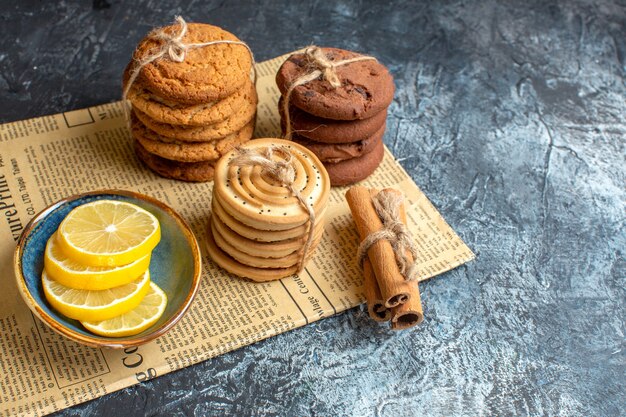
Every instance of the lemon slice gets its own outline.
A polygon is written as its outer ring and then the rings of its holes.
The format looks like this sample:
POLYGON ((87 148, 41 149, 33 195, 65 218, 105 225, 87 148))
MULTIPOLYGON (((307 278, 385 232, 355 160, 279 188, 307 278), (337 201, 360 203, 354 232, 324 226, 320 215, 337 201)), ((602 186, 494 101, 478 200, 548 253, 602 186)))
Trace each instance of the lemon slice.
POLYGON ((150 279, 149 271, 145 271, 139 278, 129 284, 105 290, 95 291, 72 289, 52 280, 45 270, 42 274, 42 281, 44 293, 49 303, 59 312, 70 318, 93 321, 106 320, 123 314, 137 307, 145 296, 149 289, 150 279))
POLYGON ((117 267, 95 266, 86 266, 67 257, 62 250, 57 241, 57 236, 55 232, 48 241, 46 246, 44 260, 44 267, 49 276, 59 283, 70 288, 88 290, 103 290, 127 284, 135 280, 148 269, 150 262, 151 254, 146 255, 136 261, 129 264, 117 267))
POLYGON ((102 336, 111 337, 121 337, 135 335, 144 331, 157 322, 165 310, 167 303, 167 295, 155 283, 151 282, 149 291, 138 306, 134 309, 122 315, 103 321, 82 321, 81 323, 85 328, 94 333, 102 336))
POLYGON ((160 227, 157 218, 147 211, 133 204, 125 202, 112 200, 99 200, 76 207, 71 211, 61 223, 58 230, 59 244, 66 255, 70 258, 85 265, 94 266, 118 266, 131 263, 151 252, 160 240, 160 227))

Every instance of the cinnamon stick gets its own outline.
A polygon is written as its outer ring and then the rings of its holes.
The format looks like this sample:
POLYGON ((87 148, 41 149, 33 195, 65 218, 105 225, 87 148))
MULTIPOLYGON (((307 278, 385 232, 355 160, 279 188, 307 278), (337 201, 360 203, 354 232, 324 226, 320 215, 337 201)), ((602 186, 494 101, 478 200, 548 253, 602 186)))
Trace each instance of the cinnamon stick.
POLYGON ((391 310, 385 307, 380 290, 377 283, 372 266, 368 258, 363 261, 365 298, 366 297, 369 316, 373 319, 380 322, 389 321, 391 318, 391 310))
MULTIPOLYGON (((418 281, 408 283, 410 284, 409 289, 410 289, 408 301, 393 308, 391 312, 392 316, 391 323, 391 328, 394 330, 402 330, 417 325, 423 321, 423 313, 418 281)), ((403 203, 399 211, 401 221, 407 226, 406 210, 403 203)), ((412 262, 413 260, 412 255, 407 251, 406 255, 412 262)))
MULTIPOLYGON (((372 245, 368 251, 368 256, 386 308, 391 308, 407 302, 411 292, 410 283, 405 280, 398 268, 393 248, 387 240, 381 239, 372 245)), ((368 235, 383 228, 383 224, 377 214, 371 199, 372 195, 369 189, 361 186, 354 186, 347 191, 346 197, 361 240, 365 239, 368 235)))
POLYGON ((402 330, 417 325, 423 321, 423 313, 420 294, 417 281, 410 282, 410 295, 409 300, 405 303, 394 307, 391 311, 392 318, 391 321, 391 328, 395 330, 402 330))

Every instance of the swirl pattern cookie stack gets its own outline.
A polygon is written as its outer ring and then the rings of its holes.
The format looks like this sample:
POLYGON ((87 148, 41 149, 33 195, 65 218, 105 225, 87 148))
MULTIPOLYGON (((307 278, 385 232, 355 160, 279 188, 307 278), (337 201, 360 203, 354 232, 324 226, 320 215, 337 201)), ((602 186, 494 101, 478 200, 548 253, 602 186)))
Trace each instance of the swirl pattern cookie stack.
POLYGON ((324 215, 329 196, 330 182, 323 165, 311 151, 295 143, 277 139, 267 138, 252 141, 226 154, 216 165, 212 203, 212 213, 208 232, 207 247, 210 256, 219 266, 236 275, 258 281, 269 281, 289 276, 301 270, 314 251, 323 233, 324 227, 324 215))
POLYGON ((176 38, 183 33, 180 42, 187 46, 186 50, 177 51, 183 58, 180 62, 163 58, 141 65, 157 49, 163 46, 162 36, 155 36, 153 32, 140 42, 124 74, 124 88, 129 87, 127 97, 132 105, 131 128, 136 154, 150 169, 165 177, 188 181, 207 181, 213 178, 215 164, 220 156, 252 137, 255 122, 257 98, 256 89, 250 78, 253 61, 250 51, 234 35, 215 26, 182 22, 159 30, 176 38), (232 44, 219 43, 198 47, 188 47, 214 41, 236 41, 232 44), (140 69, 136 78, 129 84, 132 73, 140 65, 140 69))
POLYGON ((363 56, 354 52, 333 48, 310 47, 305 52, 292 55, 283 63, 276 76, 277 85, 283 95, 279 104, 284 134, 287 130, 284 103, 285 97, 291 86, 296 85, 290 93, 288 105, 292 140, 308 148, 317 155, 326 168, 333 186, 342 186, 362 180, 371 174, 382 160, 384 151, 383 140, 386 125, 387 109, 393 99, 394 89, 393 79, 386 67, 372 58, 343 65, 341 62, 363 56), (302 79, 316 69, 323 73, 319 77, 301 84, 302 79), (329 68, 337 77, 338 86, 334 87, 326 77, 329 68), (322 65, 315 61, 315 53, 324 53, 322 65))

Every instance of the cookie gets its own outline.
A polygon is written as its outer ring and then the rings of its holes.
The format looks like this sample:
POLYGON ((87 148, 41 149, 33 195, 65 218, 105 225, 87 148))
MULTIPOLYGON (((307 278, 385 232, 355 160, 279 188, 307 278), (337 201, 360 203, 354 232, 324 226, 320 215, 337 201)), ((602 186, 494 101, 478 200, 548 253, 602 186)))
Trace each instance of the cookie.
MULTIPOLYGON (((319 78, 294 88, 290 98, 290 104, 318 117, 336 120, 352 120, 369 118, 387 108, 393 99, 394 87, 393 79, 386 67, 374 60, 364 60, 336 67, 335 71, 342 85, 334 89, 327 80, 319 78)), ((291 56, 282 64, 276 76, 276 83, 282 94, 285 94, 294 81, 311 72, 311 62, 305 54, 299 53, 291 56)), ((336 62, 360 56, 358 53, 334 48, 321 48, 329 60, 336 62)))
POLYGON ((135 82, 131 88, 128 97, 134 107, 155 121, 168 124, 190 126, 203 126, 220 122, 227 119, 243 106, 254 101, 252 96, 256 94, 255 85, 250 81, 244 83, 243 87, 232 94, 220 100, 193 105, 186 105, 165 99, 147 89, 139 82, 135 82))
POLYGON ((182 142, 163 137, 157 134, 146 127, 132 113, 131 118, 131 128, 133 137, 150 153, 157 155, 163 158, 184 162, 195 162, 216 160, 229 151, 240 144, 251 139, 254 129, 254 119, 252 120, 239 131, 222 138, 206 142, 182 142))
POLYGON ((324 163, 336 163, 353 158, 358 158, 372 151, 383 138, 386 126, 384 124, 374 135, 358 142, 329 144, 316 142, 299 136, 294 136, 291 140, 308 148, 324 163))
POLYGON ((227 254, 218 247, 214 239, 210 226, 207 232, 206 247, 208 254, 214 262, 222 268, 231 273, 240 277, 247 278, 257 282, 263 282, 272 281, 292 275, 297 272, 297 265, 285 268, 257 268, 248 266, 239 262, 227 254))
MULTIPOLYGON (((212 201, 212 210, 220 220, 222 222, 235 233, 249 240, 260 242, 273 242, 284 241, 292 239, 306 239, 306 234, 309 226, 306 223, 290 229, 266 231, 260 231, 240 222, 225 211, 219 202, 219 196, 214 195, 212 201)), ((325 207, 317 216, 318 219, 323 219, 325 212, 325 207)), ((317 228, 317 220, 316 225, 317 228)))
MULTIPOLYGON (((249 78, 252 65, 252 55, 245 46, 236 44, 216 44, 187 50, 184 62, 177 62, 167 59, 158 59, 146 65, 140 70, 138 80, 149 90, 168 100, 191 105, 216 101, 233 94, 242 87, 249 78)), ((189 23, 187 32, 181 41, 185 44, 202 43, 211 41, 222 40, 240 41, 236 36, 218 27, 206 24, 189 23)), ((138 45, 133 55, 134 62, 140 61, 162 45, 162 41, 147 36, 138 45)), ((167 34, 178 34, 182 28, 177 24, 162 28, 167 34)))
MULTIPOLYGON (((236 248, 240 251, 252 256, 267 258, 283 258, 300 250, 304 244, 308 236, 303 234, 302 236, 285 240, 270 242, 261 242, 244 237, 238 234, 224 224, 214 210, 211 217, 211 223, 215 230, 215 235, 220 235, 223 240, 232 247, 236 248)), ((324 221, 318 221, 315 226, 314 239, 320 237, 324 230, 324 221)), ((216 237, 217 244, 222 247, 216 237)), ((233 255, 230 251, 226 250, 229 254, 233 255)), ((260 233, 256 231, 257 236, 260 233)))
MULTIPOLYGON (((360 141, 375 134, 386 122, 387 114, 386 110, 381 111, 365 119, 350 121, 340 121, 321 118, 307 113, 294 106, 290 106, 290 118, 293 134, 298 136, 307 138, 317 142, 328 143, 343 143, 360 141)), ((281 124, 284 135, 285 131, 283 109, 283 99, 282 95, 279 101, 279 111, 281 115, 281 124)))
POLYGON ((360 157, 351 159, 333 164, 329 163, 325 164, 326 169, 330 178, 332 186, 342 186, 354 183, 362 180, 368 177, 379 165, 384 155, 384 144, 380 140, 372 151, 360 157))
MULTIPOLYGON (((276 258, 270 258, 263 256, 258 256, 252 255, 232 245, 220 235, 215 226, 215 222, 211 221, 210 224, 212 235, 218 247, 232 258, 245 265, 257 268, 287 268, 298 264, 301 258, 301 252, 297 251, 282 257, 276 258)), ((315 248, 322 235, 317 235, 309 249, 309 252, 315 248)))
POLYGON ((175 125, 158 122, 139 110, 134 108, 134 113, 143 124, 151 130, 162 136, 172 138, 180 141, 199 142, 203 142, 222 138, 240 130, 255 117, 257 98, 255 91, 251 98, 253 101, 239 108, 236 113, 232 114, 229 118, 214 124, 203 126, 191 126, 175 125))
MULTIPOLYGON (((262 173, 261 166, 250 166, 240 167, 231 165, 234 158, 240 154, 240 150, 233 150, 222 157, 215 166, 215 183, 213 192, 226 212, 239 221, 257 230, 281 230, 290 229, 308 223, 310 218, 308 213, 288 188, 262 173)), ((292 185, 317 215, 327 204, 330 186, 329 178, 321 162, 311 151, 302 146, 292 142, 273 138, 251 140, 239 148, 252 152, 265 152, 269 148, 273 149, 273 159, 287 161, 290 157, 284 150, 291 154, 291 163, 295 170, 295 176, 292 185)))
POLYGON ((197 162, 182 162, 166 159, 148 152, 136 139, 134 143, 136 153, 139 159, 149 168, 161 176, 169 178, 191 182, 203 182, 212 180, 214 175, 213 161, 197 162))

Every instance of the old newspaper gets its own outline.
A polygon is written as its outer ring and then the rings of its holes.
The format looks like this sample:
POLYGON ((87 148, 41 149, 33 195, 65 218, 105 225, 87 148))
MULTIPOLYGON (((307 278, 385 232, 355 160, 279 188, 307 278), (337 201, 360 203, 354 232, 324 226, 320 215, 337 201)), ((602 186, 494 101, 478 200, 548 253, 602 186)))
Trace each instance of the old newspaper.
MULTIPOLYGON (((0 125, 0 334, 0 416, 43 415, 158 376, 357 306, 364 301, 361 274, 355 260, 358 238, 344 196, 346 189, 333 189, 328 209, 325 236, 303 274, 269 283, 258 284, 234 278, 213 264, 203 248, 203 271, 201 288, 189 312, 169 333, 149 344, 124 350, 95 349, 83 346, 59 336, 36 319, 18 295, 12 265, 15 244, 23 228, 34 214, 63 197, 86 191, 108 188, 129 189, 153 196, 173 207, 190 223, 202 247, 209 218, 212 183, 185 183, 163 179, 144 168, 134 156, 130 136, 124 121, 121 102, 0 125)), ((407 195, 410 228, 419 244, 421 277, 428 278, 449 270, 472 259, 474 255, 449 226, 387 150, 385 160, 365 184, 374 187, 397 187, 407 195)), ((256 137, 277 137, 280 133, 277 103, 279 93, 273 77, 284 56, 257 65, 259 101, 256 137)))

